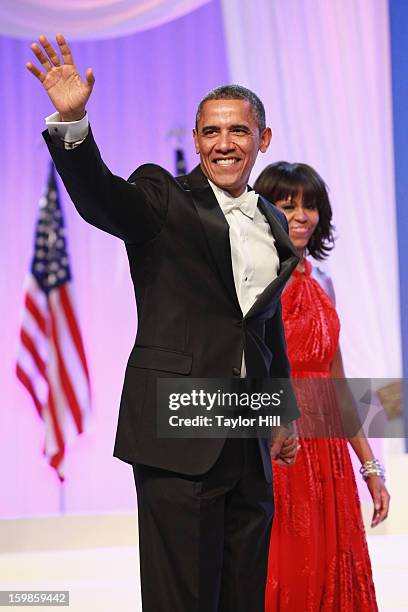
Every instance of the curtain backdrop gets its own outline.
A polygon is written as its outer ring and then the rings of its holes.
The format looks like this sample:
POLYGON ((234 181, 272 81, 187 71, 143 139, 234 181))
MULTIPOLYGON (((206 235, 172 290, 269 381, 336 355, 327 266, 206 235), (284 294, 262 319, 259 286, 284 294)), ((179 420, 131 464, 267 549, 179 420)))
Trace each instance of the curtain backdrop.
POLYGON ((89 40, 116 37, 130 34, 169 22, 209 2, 209 0, 58 0, 1 0, 0 7, 0 34, 21 38, 37 38, 39 34, 45 34, 53 38, 57 32, 63 32, 70 40, 81 39, 89 40))
POLYGON ((309 163, 322 175, 329 187, 338 239, 336 246, 326 265, 334 280, 342 326, 342 348, 347 374, 352 377, 397 377, 401 375, 401 362, 396 228, 393 167, 388 0, 364 2, 358 0, 223 0, 223 12, 231 80, 246 85, 258 93, 264 101, 274 136, 268 153, 258 158, 253 177, 268 163, 282 159, 309 163))
MULTIPOLYGON (((334 279, 342 325, 342 347, 349 376, 399 376, 400 366, 397 272, 391 130, 388 17, 386 1, 332 0, 225 0, 221 16, 220 0, 213 0, 190 14, 159 27, 115 40, 72 43, 80 72, 92 65, 97 80, 89 106, 90 120, 105 161, 118 175, 127 176, 139 165, 149 160, 174 171, 174 141, 168 138, 169 131, 191 131, 197 102, 211 87, 236 80, 253 88, 263 97, 275 136, 269 154, 261 157, 253 174, 254 178, 266 163, 280 159, 305 161, 315 166, 330 186, 338 238, 336 248, 326 264, 334 279), (226 54, 222 17, 229 45, 226 54)), ((2 406, 0 413, 0 516, 24 516, 59 512, 59 488, 52 470, 41 457, 43 427, 27 394, 14 375, 24 277, 30 261, 37 204, 47 175, 49 157, 40 135, 45 116, 53 111, 48 98, 24 66, 31 54, 26 41, 0 36, 0 73, 2 77, 1 109, 3 145, 0 149, 0 259, 3 277, 0 286, 0 315, 2 323, 0 383, 2 406)), ((125 363, 136 332, 136 311, 123 244, 83 222, 62 190, 78 309, 91 372, 93 391, 93 428, 68 452, 65 491, 67 512, 90 512, 135 509, 134 485, 129 467, 111 457, 125 363)), ((189 169, 198 161, 189 134, 184 141, 189 169)), ((49 0, 50 8, 61 3, 49 0)))

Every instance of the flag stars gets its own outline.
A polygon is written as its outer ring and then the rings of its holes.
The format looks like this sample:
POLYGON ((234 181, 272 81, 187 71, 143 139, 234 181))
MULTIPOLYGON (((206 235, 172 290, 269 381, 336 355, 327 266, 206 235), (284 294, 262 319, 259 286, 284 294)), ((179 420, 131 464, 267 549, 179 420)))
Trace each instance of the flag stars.
POLYGON ((57 240, 57 235, 55 231, 51 231, 48 233, 47 240, 47 244, 48 248, 52 248, 58 241, 57 240))
POLYGON ((69 262, 66 250, 67 247, 65 238, 66 234, 63 225, 63 214, 60 209, 57 191, 53 188, 49 188, 40 201, 39 216, 36 231, 34 260, 32 262, 32 271, 43 290, 48 293, 71 278, 70 271, 69 262))

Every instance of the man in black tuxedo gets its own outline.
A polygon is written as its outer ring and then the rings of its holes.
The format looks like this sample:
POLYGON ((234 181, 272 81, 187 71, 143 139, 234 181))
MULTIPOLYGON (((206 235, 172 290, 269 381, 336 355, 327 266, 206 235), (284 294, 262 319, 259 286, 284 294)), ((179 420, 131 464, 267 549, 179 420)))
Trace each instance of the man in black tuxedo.
MULTIPOLYGON (((199 104, 193 138, 201 164, 188 175, 175 179, 159 165, 147 164, 137 169, 127 181, 113 175, 103 163, 89 127, 85 107, 95 81, 90 68, 82 82, 63 36, 56 36, 62 59, 44 36, 32 48, 43 70, 28 62, 27 67, 42 83, 58 112, 47 118, 48 130, 43 133, 59 173, 79 213, 91 224, 122 239, 126 245, 138 309, 139 328, 126 370, 114 455, 133 465, 138 498, 141 576, 143 609, 152 612, 255 612, 263 610, 268 548, 273 511, 271 456, 283 463, 293 463, 298 443, 288 424, 275 429, 271 450, 267 439, 161 439, 156 432, 156 401, 157 379, 161 377, 229 378, 290 376, 281 317, 280 295, 299 258, 288 238, 285 218, 277 209, 246 186, 258 152, 265 152, 271 140, 271 130, 265 126, 264 107, 255 94, 240 86, 228 86, 215 89, 199 104)), ((298 416, 296 407, 286 418, 290 421, 298 416)))

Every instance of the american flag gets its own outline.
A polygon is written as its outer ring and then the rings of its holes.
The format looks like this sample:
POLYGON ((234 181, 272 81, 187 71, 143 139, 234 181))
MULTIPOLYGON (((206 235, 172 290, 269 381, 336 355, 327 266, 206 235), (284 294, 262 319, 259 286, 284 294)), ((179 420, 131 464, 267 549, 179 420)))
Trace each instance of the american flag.
POLYGON ((34 241, 34 252, 27 280, 16 370, 17 376, 28 391, 45 426, 44 452, 50 465, 55 469, 60 479, 64 480, 64 459, 66 446, 85 429, 90 410, 90 389, 88 369, 82 340, 72 300, 72 279, 67 250, 65 229, 53 164, 51 164, 47 187, 39 202, 39 209, 34 241))

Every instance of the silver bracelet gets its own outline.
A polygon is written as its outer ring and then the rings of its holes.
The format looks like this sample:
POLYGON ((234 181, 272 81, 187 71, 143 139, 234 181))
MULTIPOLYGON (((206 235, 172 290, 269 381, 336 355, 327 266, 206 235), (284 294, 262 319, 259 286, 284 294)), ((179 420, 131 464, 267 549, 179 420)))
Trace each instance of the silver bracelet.
POLYGON ((385 467, 376 459, 366 461, 361 467, 359 471, 362 477, 365 482, 369 477, 374 475, 379 476, 385 483, 385 467))

